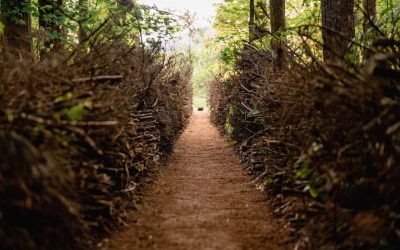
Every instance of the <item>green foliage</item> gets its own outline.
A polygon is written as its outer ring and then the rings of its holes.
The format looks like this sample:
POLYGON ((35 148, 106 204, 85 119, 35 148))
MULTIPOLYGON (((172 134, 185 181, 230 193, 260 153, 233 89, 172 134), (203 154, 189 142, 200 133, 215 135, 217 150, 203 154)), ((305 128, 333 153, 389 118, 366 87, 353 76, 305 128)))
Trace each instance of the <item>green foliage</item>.
POLYGON ((309 164, 310 163, 303 163, 303 165, 301 169, 300 169, 296 172, 296 176, 300 178, 301 179, 307 179, 313 171, 309 164))
POLYGON ((67 92, 66 94, 58 97, 54 100, 54 103, 59 103, 67 101, 72 100, 73 96, 72 92, 67 92))
MULTIPOLYGON (((113 38, 122 36, 126 38, 126 43, 130 45, 139 41, 143 38, 152 43, 162 40, 172 39, 175 34, 183 28, 177 16, 172 13, 160 10, 154 6, 135 4, 132 9, 126 8, 116 3, 116 0, 80 1, 64 1, 63 6, 58 6, 49 4, 40 6, 38 0, 27 1, 21 6, 16 6, 6 1, 1 5, 1 12, 6 15, 17 24, 24 24, 23 13, 29 13, 32 17, 33 39, 37 41, 33 44, 38 47, 34 51, 41 51, 45 45, 43 41, 61 41, 65 49, 69 50, 73 50, 79 41, 78 37, 84 33, 84 42, 88 45, 91 39, 103 39, 104 43, 113 38), (112 28, 107 30, 107 32, 97 32, 108 23, 112 28), (39 27, 39 19, 49 24, 48 27, 39 27), (94 38, 93 33, 98 33, 94 38)), ((0 34, 5 27, 0 23, 0 34)))
POLYGON ((150 40, 164 40, 172 39, 174 34, 182 30, 183 26, 180 23, 177 17, 166 11, 161 10, 156 7, 152 6, 141 5, 137 9, 136 14, 136 18, 141 22, 140 27, 146 36, 150 37, 150 40))
POLYGON ((233 65, 236 53, 240 50, 244 42, 248 40, 249 32, 248 24, 249 8, 249 0, 224 0, 223 2, 215 5, 216 9, 216 16, 213 25, 217 35, 216 39, 223 47, 221 54, 221 60, 229 65, 233 65))
POLYGON ((0 23, 0 33, 1 35, 4 31, 4 25, 1 21, 0 23))
POLYGON ((105 2, 101 2, 95 6, 93 7, 95 8, 91 9, 90 17, 87 22, 90 24, 93 24, 102 23, 109 18, 111 10, 115 10, 115 7, 109 3, 105 2))
POLYGON ((63 112, 69 119, 74 121, 78 121, 83 119, 86 113, 85 107, 84 103, 80 103, 76 105, 75 105, 72 107, 68 109, 67 109, 63 112))
POLYGON ((270 186, 270 185, 274 184, 274 180, 272 178, 268 178, 263 181, 263 186, 266 187, 270 186))
POLYGON ((192 50, 193 56, 193 72, 192 79, 193 87, 194 103, 193 103, 195 107, 202 107, 206 106, 207 93, 208 93, 207 87, 207 83, 213 80, 218 73, 221 66, 219 59, 220 48, 219 44, 213 42, 209 35, 205 31, 201 30, 198 32, 199 37, 197 42, 192 50))
MULTIPOLYGON (((71 120, 74 121, 78 121, 83 120, 85 116, 87 113, 87 109, 93 108, 92 107, 92 102, 88 99, 79 102, 71 107, 62 109, 61 112, 57 113, 55 118, 58 120, 63 119, 71 120)), ((67 92, 67 93, 56 98, 55 97, 54 103, 57 104, 61 103, 66 104, 74 100, 74 96, 72 92, 67 92)))
POLYGON ((312 186, 313 185, 307 185, 304 190, 307 191, 308 191, 308 192, 313 199, 317 199, 320 196, 321 190, 312 186))
POLYGON ((2 15, 6 16, 11 20, 17 24, 24 24, 25 22, 24 18, 24 14, 29 13, 30 13, 32 9, 32 5, 28 2, 26 1, 22 3, 15 3, 11 1, 2 1, 0 5, 2 15))
MULTIPOLYGON (((290 0, 286 2, 286 31, 273 35, 281 36, 290 50, 296 55, 293 59, 299 63, 308 65, 313 60, 309 55, 309 51, 318 59, 323 60, 322 33, 322 20, 320 8, 321 0, 290 0), (307 52, 303 41, 307 41, 307 52)), ((225 66, 232 69, 234 67, 236 56, 243 48, 244 43, 248 41, 249 35, 249 1, 245 0, 225 0, 215 5, 217 10, 213 25, 216 31, 216 36, 215 41, 223 46, 220 57, 225 66)), ((362 29, 365 18, 363 11, 362 1, 356 1, 355 12, 356 18, 354 43, 349 43, 351 46, 350 53, 346 55, 344 59, 350 64, 356 65, 365 60, 363 53, 364 49, 361 45, 371 48, 373 37, 379 37, 386 36, 391 39, 400 39, 400 0, 377 0, 377 18, 374 22, 376 27, 372 28, 366 32, 362 29)), ((256 33, 261 37, 251 43, 257 46, 270 48, 272 37, 269 33, 270 27, 269 13, 265 13, 265 10, 269 11, 268 1, 256 1, 256 33)))
MULTIPOLYGON (((217 12, 214 22, 214 26, 217 36, 215 41, 223 45, 220 58, 228 67, 232 68, 234 64, 237 55, 242 49, 244 44, 249 38, 249 1, 245 0, 226 0, 221 3, 216 4, 217 12)), ((300 55, 304 54, 304 49, 301 45, 303 41, 298 34, 298 30, 301 29, 301 32, 316 41, 322 41, 322 35, 318 27, 312 27, 307 25, 311 24, 316 25, 321 25, 320 10, 320 1, 316 0, 290 0, 286 6, 286 12, 287 30, 273 35, 286 37, 285 41, 296 53, 300 55)), ((256 10, 257 14, 256 25, 259 29, 265 31, 270 30, 270 22, 269 18, 264 12, 261 7, 263 5, 268 12, 268 4, 266 7, 264 1, 257 1, 257 6, 256 10)), ((270 46, 272 37, 266 33, 261 38, 252 42, 263 47, 270 46)), ((312 51, 318 54, 323 55, 319 51, 315 50, 315 46, 311 46, 312 51)))
POLYGON ((239 51, 240 50, 236 47, 233 47, 229 45, 230 46, 225 47, 221 52, 220 59, 226 64, 233 67, 235 62, 236 56, 239 51))
POLYGON ((394 39, 400 39, 400 0, 377 0, 377 9, 378 19, 376 23, 380 30, 386 34, 389 34, 390 37, 394 39))

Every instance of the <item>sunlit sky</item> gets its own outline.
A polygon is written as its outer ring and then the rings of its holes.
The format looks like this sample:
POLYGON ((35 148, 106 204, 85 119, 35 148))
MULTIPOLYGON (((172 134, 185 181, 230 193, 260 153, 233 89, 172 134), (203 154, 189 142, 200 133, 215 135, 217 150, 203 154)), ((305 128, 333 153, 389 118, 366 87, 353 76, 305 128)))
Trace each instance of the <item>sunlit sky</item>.
POLYGON ((161 9, 166 10, 166 9, 170 10, 174 10, 181 14, 188 10, 192 13, 196 13, 195 26, 200 28, 205 27, 211 27, 211 17, 215 15, 215 9, 213 4, 222 1, 220 0, 138 0, 139 4, 140 3, 151 5, 155 5, 161 9))

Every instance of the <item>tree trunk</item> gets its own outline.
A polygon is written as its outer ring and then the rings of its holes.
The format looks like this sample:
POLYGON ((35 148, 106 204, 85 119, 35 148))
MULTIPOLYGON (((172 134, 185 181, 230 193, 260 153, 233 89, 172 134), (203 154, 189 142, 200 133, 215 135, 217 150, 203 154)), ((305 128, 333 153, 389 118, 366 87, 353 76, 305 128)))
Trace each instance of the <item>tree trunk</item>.
POLYGON ((354 38, 355 31, 354 0, 322 0, 321 10, 322 12, 322 21, 323 29, 322 31, 324 48, 323 49, 323 54, 325 62, 339 60, 346 57, 349 50, 351 40, 354 38))
POLYGON ((11 59, 31 57, 33 56, 32 51, 31 23, 31 15, 29 11, 24 11, 24 7, 26 7, 30 4, 30 0, 1 0, 1 13, 2 21, 5 26, 3 35, 3 39, 4 57, 6 60, 11 59))
POLYGON ((286 51, 285 49, 283 35, 278 33, 285 31, 286 27, 285 22, 286 22, 285 13, 285 0, 270 0, 271 25, 271 31, 274 37, 272 41, 273 56, 274 68, 277 69, 281 69, 285 64, 286 51))
POLYGON ((44 47, 41 51, 41 56, 45 56, 49 52, 55 52, 59 51, 62 47, 62 25, 59 19, 62 14, 60 10, 63 4, 63 0, 38 0, 39 6, 39 24, 40 28, 44 31, 44 44, 43 42, 44 47))
MULTIPOLYGON (((365 16, 363 24, 363 31, 365 38, 365 43, 373 39, 373 35, 371 33, 371 29, 375 26, 373 25, 376 20, 376 0, 364 0, 363 4, 363 8, 365 13, 365 16)), ((365 49, 363 55, 364 55, 364 59, 368 59, 371 55, 371 53, 369 50, 365 49)))
MULTIPOLYGON (((89 9, 89 5, 88 0, 79 0, 78 5, 80 19, 83 20, 87 18, 88 13, 89 9)), ((81 45, 83 44, 87 37, 87 36, 84 23, 83 22, 79 22, 78 40, 81 45)))
POLYGON ((250 11, 249 20, 249 41, 252 42, 255 38, 255 5, 254 0, 250 0, 250 6, 249 13, 250 11))

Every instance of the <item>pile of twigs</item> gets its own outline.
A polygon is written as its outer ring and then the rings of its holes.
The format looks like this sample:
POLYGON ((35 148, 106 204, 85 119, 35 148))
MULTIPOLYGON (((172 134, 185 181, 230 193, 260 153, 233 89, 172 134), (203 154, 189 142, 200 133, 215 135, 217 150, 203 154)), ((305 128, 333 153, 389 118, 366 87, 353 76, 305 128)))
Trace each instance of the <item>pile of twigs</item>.
POLYGON ((377 48, 381 52, 370 59, 366 66, 361 68, 315 62, 313 69, 292 65, 290 71, 274 71, 271 67, 271 57, 268 51, 247 47, 238 62, 235 77, 225 82, 214 82, 211 87, 210 99, 213 121, 227 132, 230 138, 240 151, 242 159, 259 184, 275 195, 276 213, 286 217, 288 222, 301 237, 297 245, 298 249, 320 249, 331 246, 347 249, 359 249, 396 248, 399 244, 400 201, 398 196, 400 172, 398 168, 400 161, 400 81, 399 48, 396 42, 391 45, 377 48))
POLYGON ((138 179, 148 169, 159 164, 162 157, 168 153, 188 119, 191 111, 191 88, 189 83, 191 75, 191 66, 184 57, 163 55, 158 47, 147 49, 126 46, 119 39, 107 44, 93 43, 90 52, 75 51, 68 57, 55 58, 40 62, 18 61, 4 63, 0 67, 0 249, 79 249, 89 247, 96 243, 92 237, 108 231, 119 224, 123 224, 127 209, 133 206, 138 179))

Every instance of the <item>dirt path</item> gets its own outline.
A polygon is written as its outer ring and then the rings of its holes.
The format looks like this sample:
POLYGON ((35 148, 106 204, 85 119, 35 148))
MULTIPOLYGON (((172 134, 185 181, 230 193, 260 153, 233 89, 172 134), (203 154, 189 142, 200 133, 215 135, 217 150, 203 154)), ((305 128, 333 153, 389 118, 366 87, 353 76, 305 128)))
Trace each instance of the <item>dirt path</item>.
POLYGON ((223 249, 288 249, 288 245, 285 241, 287 233, 273 216, 271 211, 266 202, 265 194, 257 191, 239 164, 239 159, 232 150, 226 147, 226 143, 210 123, 205 112, 195 112, 188 127, 179 140, 167 167, 158 176, 157 181, 145 190, 141 206, 130 216, 134 222, 126 231, 119 233, 110 239, 111 249, 125 250, 148 249, 172 250, 223 249))

